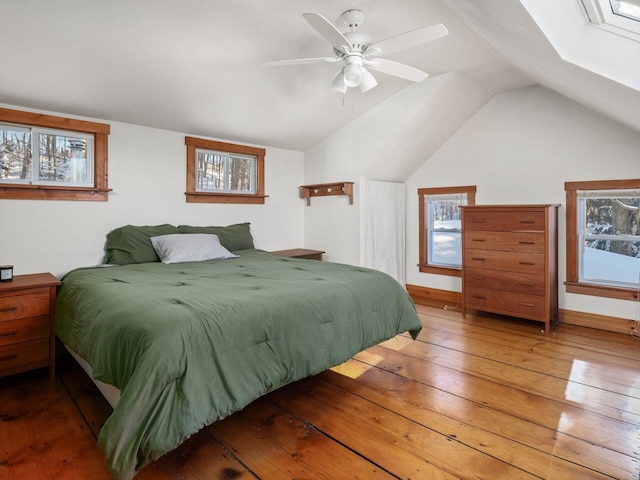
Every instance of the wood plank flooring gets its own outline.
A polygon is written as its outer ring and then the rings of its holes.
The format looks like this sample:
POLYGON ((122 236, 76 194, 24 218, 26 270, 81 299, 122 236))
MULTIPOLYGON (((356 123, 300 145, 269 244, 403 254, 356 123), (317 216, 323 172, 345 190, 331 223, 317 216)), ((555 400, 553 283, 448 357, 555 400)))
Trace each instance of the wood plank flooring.
MULTIPOLYGON (((640 479, 640 338, 567 325, 554 326, 550 337, 540 333, 540 324, 485 314, 463 318, 459 312, 418 306, 424 327, 416 342, 403 335, 363 352, 341 366, 275 391, 225 420, 210 425, 170 453, 142 469, 136 480, 287 479, 509 479, 549 479, 558 480, 597 479, 640 479)), ((58 377, 49 381, 45 369, 0 379, 0 479, 14 480, 67 479, 110 479, 95 440, 111 409, 92 383, 67 353, 59 349, 58 377)))

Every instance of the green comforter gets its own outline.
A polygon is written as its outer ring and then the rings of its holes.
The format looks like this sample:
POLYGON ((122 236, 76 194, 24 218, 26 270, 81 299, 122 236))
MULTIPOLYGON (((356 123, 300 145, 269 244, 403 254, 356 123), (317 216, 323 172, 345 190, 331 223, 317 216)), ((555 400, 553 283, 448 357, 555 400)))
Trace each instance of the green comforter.
POLYGON ((358 352, 404 331, 410 331, 414 339, 421 327, 413 304, 404 289, 388 275, 373 270, 326 262, 278 257, 259 250, 238 251, 239 258, 196 263, 171 264, 151 263, 74 270, 65 276, 58 294, 56 313, 56 335, 92 366, 95 379, 114 385, 121 390, 121 398, 100 433, 98 442, 106 457, 107 466, 117 479, 130 479, 146 464, 173 449, 201 428, 242 408, 255 399, 290 382, 322 371, 345 361, 358 352))

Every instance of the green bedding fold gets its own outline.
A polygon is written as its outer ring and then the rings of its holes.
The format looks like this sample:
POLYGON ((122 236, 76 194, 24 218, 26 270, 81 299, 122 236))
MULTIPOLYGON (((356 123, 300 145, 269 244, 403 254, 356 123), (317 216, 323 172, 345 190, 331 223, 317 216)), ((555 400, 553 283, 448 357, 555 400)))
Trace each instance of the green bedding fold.
POLYGON ((236 251, 238 258, 205 262, 176 264, 149 263, 75 270, 67 274, 58 293, 56 311, 56 330, 58 337, 92 366, 94 378, 121 389, 121 398, 100 433, 98 443, 105 454, 107 466, 116 479, 130 479, 143 466, 174 448, 203 427, 242 408, 257 398, 288 383, 320 372, 345 361, 360 351, 407 330, 415 338, 421 327, 414 305, 405 290, 388 275, 369 269, 326 262, 279 257, 259 250, 236 251))

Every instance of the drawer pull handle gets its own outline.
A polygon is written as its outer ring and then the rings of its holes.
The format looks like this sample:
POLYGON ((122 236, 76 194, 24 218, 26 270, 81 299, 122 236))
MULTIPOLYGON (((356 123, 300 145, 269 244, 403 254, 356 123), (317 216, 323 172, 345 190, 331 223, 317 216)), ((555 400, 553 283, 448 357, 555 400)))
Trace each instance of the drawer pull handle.
POLYGON ((524 265, 532 266, 536 264, 533 262, 525 262, 521 261, 520 263, 519 261, 519 264, 524 265))
POLYGON ((15 331, 9 331, 11 332, 0 333, 0 338, 3 337, 7 337, 11 336, 16 335, 17 332, 15 331))
POLYGON ((535 284, 534 283, 526 282, 520 282, 520 285, 523 286, 535 286, 535 284))
POLYGON ((482 295, 472 295, 473 298, 478 299, 486 299, 486 296, 482 295))
POLYGON ((18 311, 18 307, 16 306, 12 306, 14 307, 11 307, 0 309, 0 313, 5 313, 14 312, 18 311))
POLYGON ((533 224, 535 223, 534 220, 520 220, 519 223, 524 224, 533 224))
POLYGON ((526 245, 533 245, 536 243, 533 241, 519 241, 519 244, 526 245))
POLYGON ((17 358, 17 354, 10 354, 12 355, 8 355, 1 357, 0 356, 0 361, 7 361, 12 360, 16 358, 17 358))
POLYGON ((472 257, 472 260, 477 261, 485 261, 485 258, 479 257, 472 257))
POLYGON ((472 241, 475 242, 485 242, 486 240, 482 238, 472 238, 472 241))
POLYGON ((536 305, 529 303, 520 302, 521 307, 522 306, 529 307, 536 307, 534 306, 536 305))

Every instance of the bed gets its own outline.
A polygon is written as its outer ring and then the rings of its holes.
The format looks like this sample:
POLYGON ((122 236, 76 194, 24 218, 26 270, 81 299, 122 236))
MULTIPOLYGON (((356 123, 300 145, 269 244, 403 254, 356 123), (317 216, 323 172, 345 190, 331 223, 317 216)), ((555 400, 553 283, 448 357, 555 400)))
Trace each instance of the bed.
POLYGON ((107 235, 106 266, 75 269, 64 276, 57 296, 55 333, 91 374, 96 382, 118 392, 112 413, 99 434, 98 442, 114 479, 131 479, 141 467, 176 447, 206 425, 227 416, 274 389, 342 363, 360 351, 408 330, 415 339, 421 327, 414 305, 404 289, 388 275, 364 268, 318 261, 280 257, 254 248, 248 223, 222 227, 196 227, 182 226, 122 227, 107 235), (153 245, 156 238, 195 239, 198 233, 216 237, 228 257, 204 260, 167 262, 153 245))

